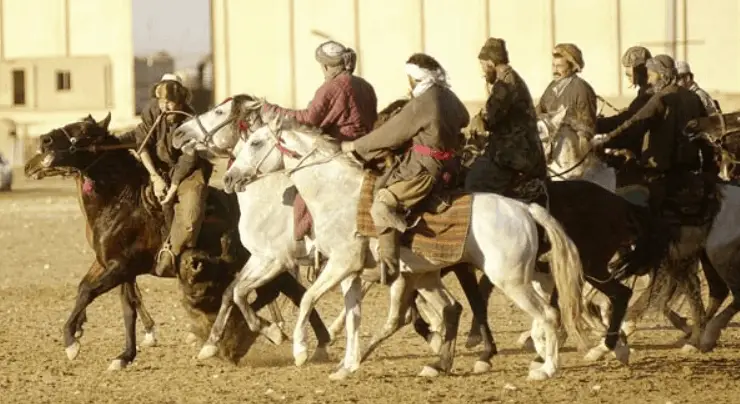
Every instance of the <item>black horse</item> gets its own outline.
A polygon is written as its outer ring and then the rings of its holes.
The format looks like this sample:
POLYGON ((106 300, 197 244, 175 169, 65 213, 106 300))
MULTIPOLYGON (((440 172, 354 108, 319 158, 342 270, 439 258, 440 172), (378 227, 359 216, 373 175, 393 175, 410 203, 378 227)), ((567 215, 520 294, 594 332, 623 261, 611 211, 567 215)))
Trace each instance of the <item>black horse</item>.
MULTIPOLYGON (((157 254, 167 233, 165 216, 149 185, 148 175, 142 164, 128 151, 131 145, 123 144, 107 130, 111 119, 109 114, 102 122, 96 122, 91 116, 40 136, 40 151, 25 164, 26 176, 36 179, 57 175, 76 175, 89 185, 81 196, 81 203, 88 225, 88 239, 96 253, 96 261, 79 284, 76 304, 64 328, 64 341, 68 357, 72 359, 77 356, 80 346, 75 334, 81 332, 87 306, 99 296, 120 285, 127 346, 111 365, 112 370, 124 367, 133 361, 136 355, 136 328, 137 309, 141 308, 141 297, 135 282, 137 276, 145 274, 155 275, 153 268, 157 254)), ((237 227, 239 212, 236 198, 214 188, 209 188, 206 215, 196 248, 184 251, 178 259, 178 276, 183 305, 194 320, 194 333, 203 339, 207 336, 219 307, 223 293, 249 258, 249 252, 240 244, 237 227)), ((221 345, 221 353, 226 359, 236 362, 245 355, 255 338, 241 316, 233 316, 221 345)), ((297 304, 306 290, 292 275, 286 273, 258 290, 253 306, 256 311, 275 299, 281 291, 297 304)), ((311 322, 321 346, 329 344, 329 334, 315 310, 311 315, 311 322)), ((154 323, 144 315, 145 325, 154 323)))

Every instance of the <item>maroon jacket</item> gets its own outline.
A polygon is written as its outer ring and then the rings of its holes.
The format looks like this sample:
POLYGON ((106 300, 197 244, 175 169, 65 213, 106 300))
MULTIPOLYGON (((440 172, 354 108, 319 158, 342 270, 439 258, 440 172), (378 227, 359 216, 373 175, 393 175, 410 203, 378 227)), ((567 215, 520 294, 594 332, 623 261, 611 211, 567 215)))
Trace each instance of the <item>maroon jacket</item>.
POLYGON ((297 110, 286 109, 273 105, 268 107, 294 119, 300 123, 320 128, 323 132, 332 136, 341 141, 351 140, 370 132, 377 117, 377 98, 373 88, 365 79, 344 72, 325 82, 316 92, 307 109, 297 110))

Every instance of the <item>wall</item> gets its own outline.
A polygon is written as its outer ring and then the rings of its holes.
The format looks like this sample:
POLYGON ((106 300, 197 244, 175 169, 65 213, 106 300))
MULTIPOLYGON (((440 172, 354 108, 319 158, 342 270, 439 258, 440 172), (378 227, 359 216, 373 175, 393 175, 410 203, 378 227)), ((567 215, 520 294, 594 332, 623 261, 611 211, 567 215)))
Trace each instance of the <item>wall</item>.
MULTIPOLYGON (((506 39, 513 65, 525 79, 534 97, 538 98, 550 81, 551 49, 558 42, 574 42, 583 50, 586 64, 583 75, 600 95, 608 97, 633 94, 625 82, 619 61, 624 50, 633 45, 644 44, 656 54, 671 52, 673 24, 666 10, 671 1, 617 0, 469 0, 460 3, 450 0, 274 0, 269 2, 254 0, 212 0, 215 92, 217 101, 239 92, 248 92, 288 106, 304 107, 323 80, 313 55, 315 47, 329 36, 357 49, 359 62, 357 72, 375 85, 381 107, 407 92, 403 64, 411 53, 421 51, 429 52, 447 68, 453 88, 465 102, 477 102, 486 97, 477 58, 480 47, 489 35, 506 39)), ((736 46, 740 33, 740 0, 712 0, 711 7, 697 0, 676 0, 675 40, 690 42, 676 45, 677 57, 690 62, 700 84, 711 92, 740 93, 740 48, 736 46)))

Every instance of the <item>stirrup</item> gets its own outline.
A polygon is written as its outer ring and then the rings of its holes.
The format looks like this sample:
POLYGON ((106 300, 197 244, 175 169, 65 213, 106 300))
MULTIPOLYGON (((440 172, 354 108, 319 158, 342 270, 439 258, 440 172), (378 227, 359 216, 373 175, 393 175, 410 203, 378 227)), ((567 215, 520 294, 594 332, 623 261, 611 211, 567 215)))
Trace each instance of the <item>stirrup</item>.
POLYGON ((175 264, 176 260, 176 258, 174 254, 171 250, 171 246, 169 242, 165 242, 162 247, 159 251, 156 258, 156 263, 159 263, 162 255, 164 253, 168 253, 172 261, 171 261, 173 265, 175 264))

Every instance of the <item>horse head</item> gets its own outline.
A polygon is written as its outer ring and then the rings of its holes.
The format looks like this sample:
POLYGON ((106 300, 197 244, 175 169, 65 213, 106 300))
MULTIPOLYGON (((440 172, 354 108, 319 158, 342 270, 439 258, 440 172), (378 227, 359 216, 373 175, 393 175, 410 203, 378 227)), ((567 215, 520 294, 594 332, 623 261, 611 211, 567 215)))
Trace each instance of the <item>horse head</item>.
POLYGON ((102 121, 96 121, 89 115, 84 119, 53 130, 39 137, 40 144, 37 153, 28 160, 25 166, 25 175, 31 178, 38 179, 50 176, 71 174, 85 172, 96 162, 100 159, 101 152, 121 142, 107 130, 111 120, 111 114, 109 113, 102 121))

